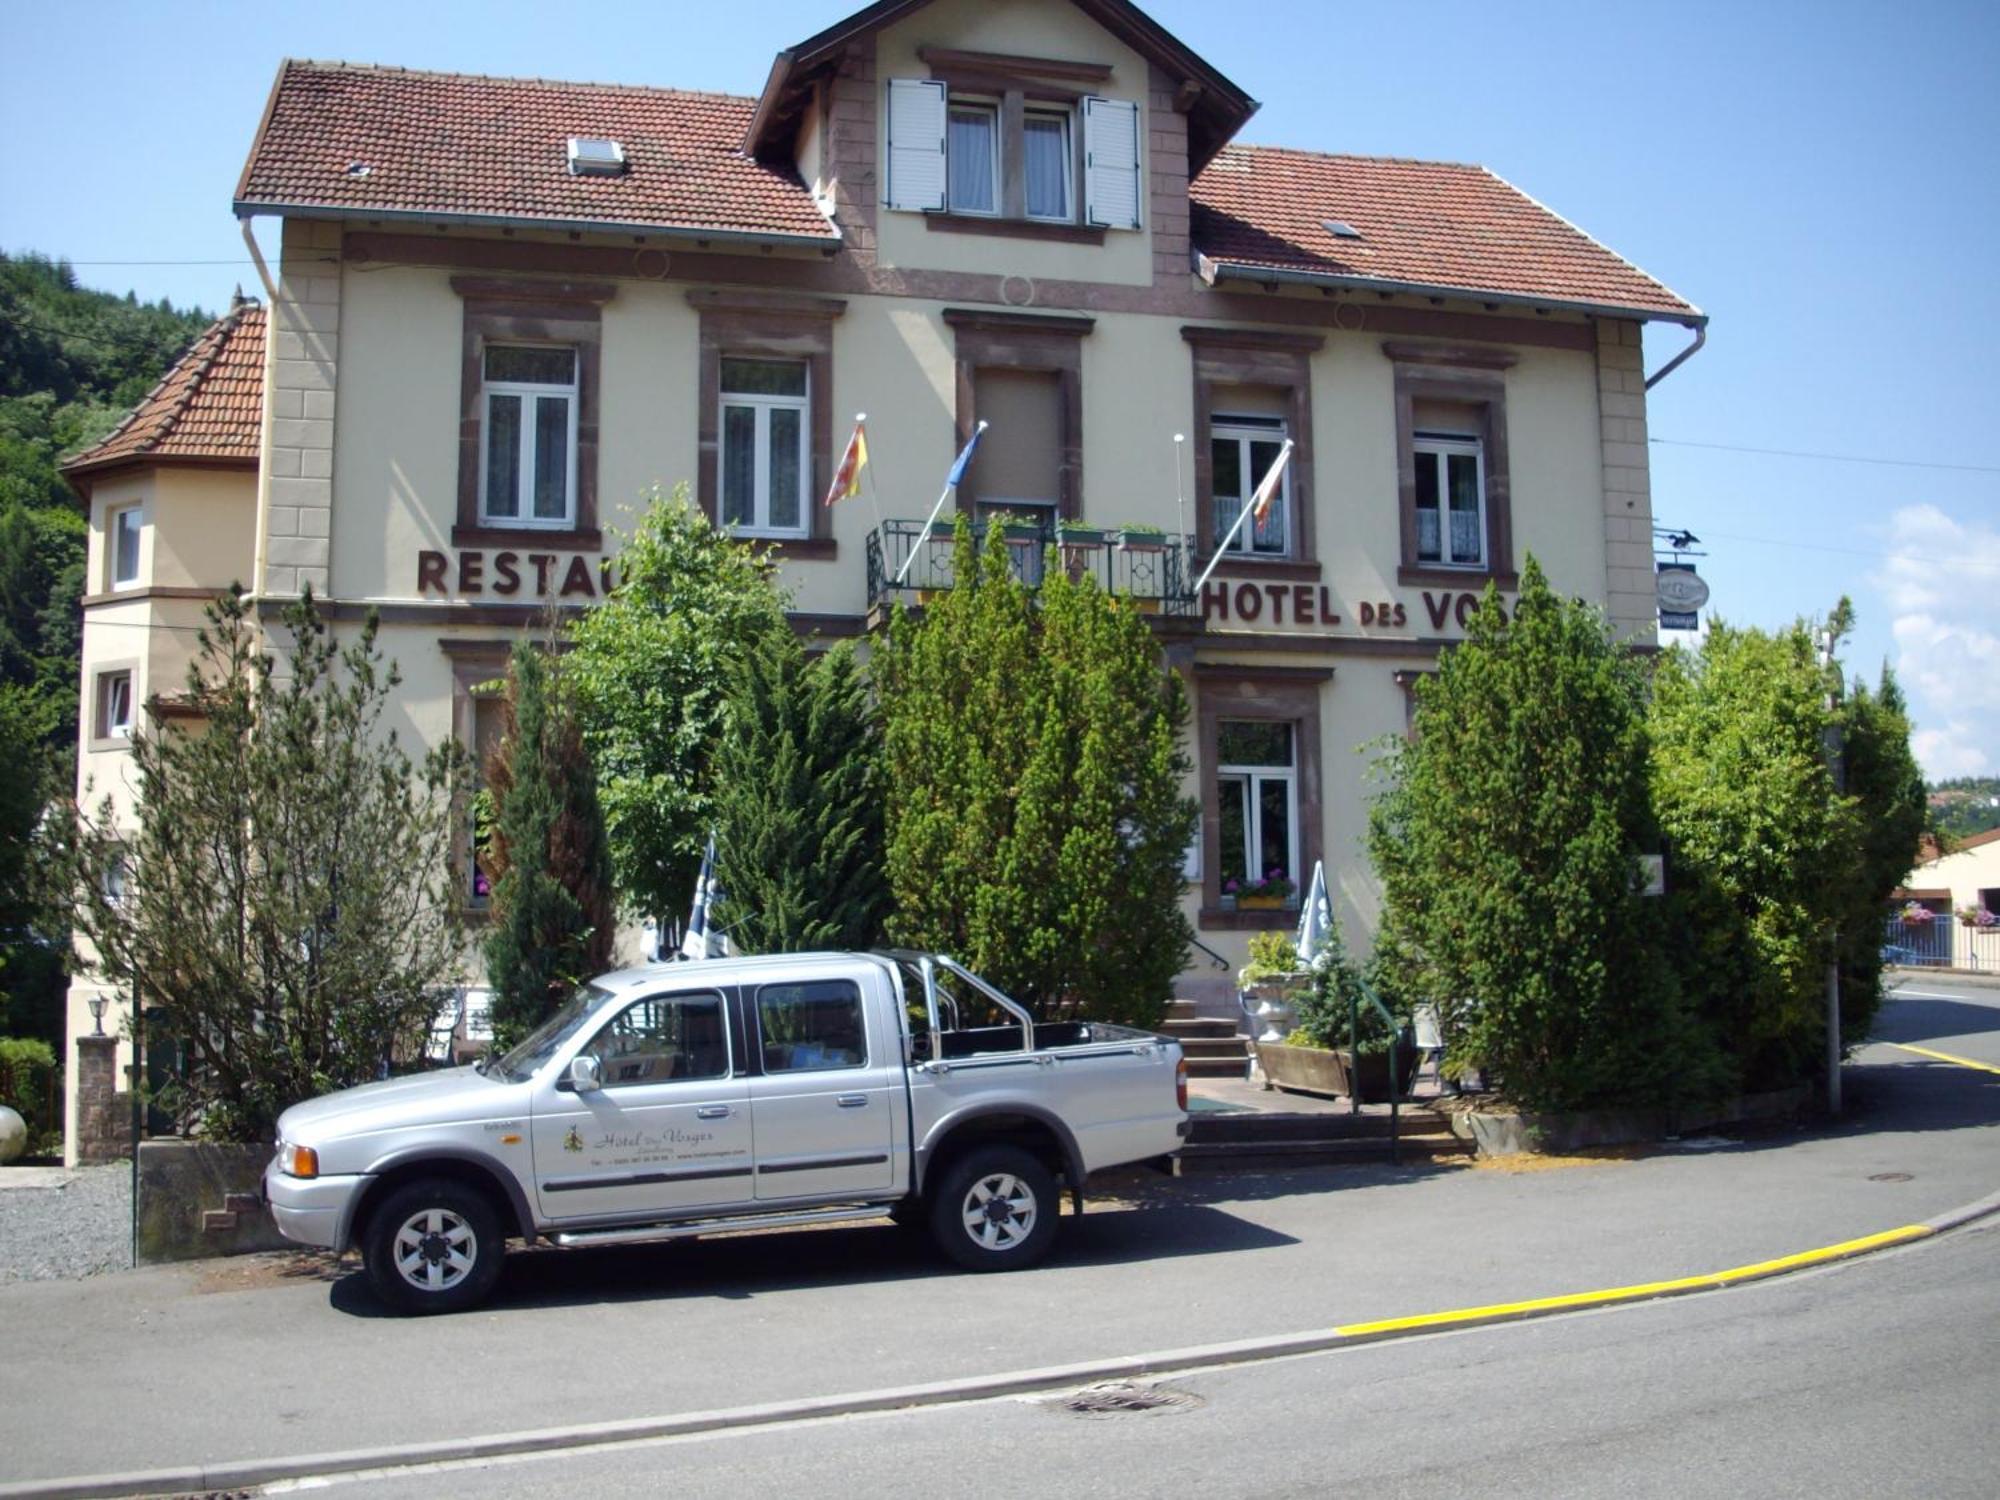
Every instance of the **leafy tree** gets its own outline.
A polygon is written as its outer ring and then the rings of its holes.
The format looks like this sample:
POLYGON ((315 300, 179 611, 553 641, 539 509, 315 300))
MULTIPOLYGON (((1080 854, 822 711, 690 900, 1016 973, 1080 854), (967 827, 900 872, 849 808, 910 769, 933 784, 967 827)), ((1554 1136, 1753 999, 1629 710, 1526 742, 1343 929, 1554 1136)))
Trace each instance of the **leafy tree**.
MULTIPOLYGON (((1816 1075, 1824 1052, 1825 971, 1838 943, 1843 965, 1843 1036, 1851 1043, 1863 1037, 1879 1002, 1879 946, 1883 904, 1910 867, 1925 815, 1921 781, 1910 753, 1900 691, 1886 675, 1879 695, 1862 691, 1836 710, 1839 670, 1821 656, 1812 624, 1802 620, 1778 632, 1737 628, 1716 620, 1698 651, 1668 652, 1656 674, 1653 714, 1655 804, 1672 850, 1670 878, 1683 935, 1676 944, 1686 984, 1746 1088, 1778 1086, 1816 1075), (1828 752, 1831 735, 1843 729, 1848 742, 1849 790, 1838 790, 1828 752)), ((1831 628, 1838 638, 1850 613, 1844 600, 1831 628)))
POLYGON ((496 1045, 503 1049, 540 1023, 579 982, 609 967, 614 932, 610 861, 594 773, 563 672, 534 642, 515 643, 509 664, 504 737, 486 770, 494 812, 488 858, 498 876, 492 890, 492 925, 484 945, 489 980, 495 991, 492 1009, 496 1045))
POLYGON ((108 799, 94 814, 67 803, 52 822, 48 867, 86 945, 83 966, 114 988, 143 996, 150 1035, 167 1034, 187 1049, 189 1063, 170 1103, 215 1139, 267 1140, 279 1113, 297 1100, 382 1076, 418 1042, 461 958, 452 800, 465 789, 463 754, 449 741, 416 766, 380 720, 400 676, 379 654, 373 617, 345 647, 335 643, 308 594, 283 616, 290 649, 283 673, 263 650, 250 609, 235 590, 210 606, 187 677, 187 700, 204 722, 186 733, 156 716, 132 737, 130 779, 138 798, 137 829, 120 829, 108 799))
POLYGON ((727 725, 715 749, 713 784, 722 899, 717 918, 737 947, 750 952, 869 948, 879 942, 889 904, 883 866, 884 786, 879 729, 867 685, 849 644, 810 657, 792 631, 769 631, 743 657, 731 675, 727 725))
POLYGON ((731 670, 754 643, 769 632, 788 630, 784 602, 767 557, 719 532, 689 501, 683 485, 667 500, 655 493, 646 514, 619 557, 617 585, 603 603, 575 624, 565 670, 577 692, 587 743, 595 761, 618 892, 641 913, 662 919, 685 910, 714 814, 712 756, 721 732, 731 670))
POLYGON ((1387 903, 1378 949, 1381 971, 1397 994, 1436 1002, 1446 1034, 1448 1067, 1495 1072, 1509 1096, 1530 1109, 1573 1109, 1620 1101, 1662 1101, 1712 1086, 1713 1069, 1698 1034, 1685 1024, 1663 948, 1658 904, 1639 894, 1640 856, 1656 845, 1648 805, 1644 672, 1595 609, 1557 597, 1531 556, 1511 620, 1490 585, 1460 647, 1441 657, 1437 673, 1419 683, 1413 737, 1390 750, 1384 766, 1388 787, 1372 809, 1369 845, 1387 903))
POLYGON ((1086 581, 1073 583, 1054 565, 1036 596, 1012 576, 998 526, 978 556, 962 519, 956 541, 959 586, 932 605, 921 621, 899 613, 879 658, 888 790, 887 870, 897 909, 890 931, 901 942, 953 952, 1043 1018, 1080 1015, 1144 1025, 1158 1021, 1191 937, 1180 907, 1183 859, 1199 810, 1183 788, 1191 766, 1181 742, 1188 711, 1179 679, 1165 668, 1145 616, 1086 581))

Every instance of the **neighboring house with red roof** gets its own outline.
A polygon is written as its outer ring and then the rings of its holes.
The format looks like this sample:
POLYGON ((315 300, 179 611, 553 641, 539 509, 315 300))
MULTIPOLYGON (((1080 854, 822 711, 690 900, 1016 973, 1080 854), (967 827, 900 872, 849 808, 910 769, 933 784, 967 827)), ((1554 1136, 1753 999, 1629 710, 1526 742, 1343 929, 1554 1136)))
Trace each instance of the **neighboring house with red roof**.
MULTIPOLYGON (((1241 887, 1273 868, 1301 885, 1323 858, 1344 920, 1362 938, 1374 919, 1359 743, 1405 727, 1409 685, 1457 638, 1482 587, 1511 591, 1530 552, 1562 592, 1595 600, 1636 644, 1655 640, 1642 328, 1664 322, 1702 336, 1700 309, 1484 168, 1239 145, 1257 103, 1128 0, 880 0, 781 52, 754 98, 289 60, 280 69, 233 199, 238 216, 281 218, 254 473, 235 470, 237 519, 183 544, 179 511, 162 503, 139 558, 203 557, 182 588, 246 578, 267 615, 308 585, 342 619, 378 607, 417 736, 484 741, 496 722, 483 695, 513 637, 549 605, 585 608, 647 489, 686 481, 709 515, 777 549, 802 632, 863 637, 895 602, 947 584, 922 526, 953 457, 983 422, 989 428, 955 504, 978 521, 1002 512, 1133 536, 1122 546, 1072 531, 1061 559, 1143 599, 1191 693, 1202 833, 1189 858, 1188 913, 1205 943, 1238 964, 1250 929, 1293 924, 1294 911, 1253 909, 1241 887), (868 498, 822 505, 857 412, 869 413, 868 498), (1285 442, 1292 455, 1266 517, 1234 525, 1285 442)), ((149 454, 162 483, 175 419, 154 410, 75 467, 101 493, 105 465, 149 454)), ((219 352, 197 350, 148 406, 214 383, 219 352)), ((1227 1004, 1225 977, 1191 971, 1188 992, 1227 1004)))
POLYGON ((1892 917, 1886 942, 1905 951, 1897 956, 1906 962, 1939 964, 1961 969, 2000 973, 2000 828, 1954 839, 1951 853, 1943 854, 1929 835, 1922 841, 1916 865, 1892 897, 1892 917))

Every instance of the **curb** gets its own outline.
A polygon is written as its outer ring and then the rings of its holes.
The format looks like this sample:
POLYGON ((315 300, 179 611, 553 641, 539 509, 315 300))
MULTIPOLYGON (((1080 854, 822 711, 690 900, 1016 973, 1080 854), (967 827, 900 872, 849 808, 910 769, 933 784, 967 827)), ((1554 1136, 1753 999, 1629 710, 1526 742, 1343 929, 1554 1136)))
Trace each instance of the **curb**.
POLYGON ((1262 1361, 1622 1304, 1657 1300, 1765 1280, 1928 1239, 2000 1212, 2000 1192, 1920 1222, 1774 1259, 1690 1277, 1170 1350, 847 1394, 471 1438, 182 1467, 0 1484, 0 1500, 85 1500, 253 1489, 283 1480, 503 1457, 885 1411, 957 1404, 1209 1367, 1262 1361))

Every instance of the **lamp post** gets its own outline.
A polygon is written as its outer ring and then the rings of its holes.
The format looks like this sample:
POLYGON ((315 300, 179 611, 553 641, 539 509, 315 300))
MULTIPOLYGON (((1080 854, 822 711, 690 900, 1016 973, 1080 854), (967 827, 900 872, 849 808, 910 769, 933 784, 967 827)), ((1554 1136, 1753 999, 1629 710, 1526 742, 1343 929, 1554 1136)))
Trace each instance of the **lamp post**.
POLYGON ((87 1000, 87 1006, 95 1024, 92 1036, 101 1037, 105 1035, 102 1024, 109 1003, 108 998, 102 995, 96 995, 87 1000))

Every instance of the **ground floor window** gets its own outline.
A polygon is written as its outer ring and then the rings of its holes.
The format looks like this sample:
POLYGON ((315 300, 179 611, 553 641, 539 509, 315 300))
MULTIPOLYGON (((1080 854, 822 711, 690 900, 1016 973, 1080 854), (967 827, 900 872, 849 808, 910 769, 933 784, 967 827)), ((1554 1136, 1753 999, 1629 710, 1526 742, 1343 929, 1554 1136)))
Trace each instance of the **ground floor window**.
POLYGON ((1218 726, 1216 762, 1220 891, 1225 897, 1250 898, 1275 896, 1296 900, 1298 884, 1298 774, 1294 726, 1288 722, 1224 721, 1218 726))

